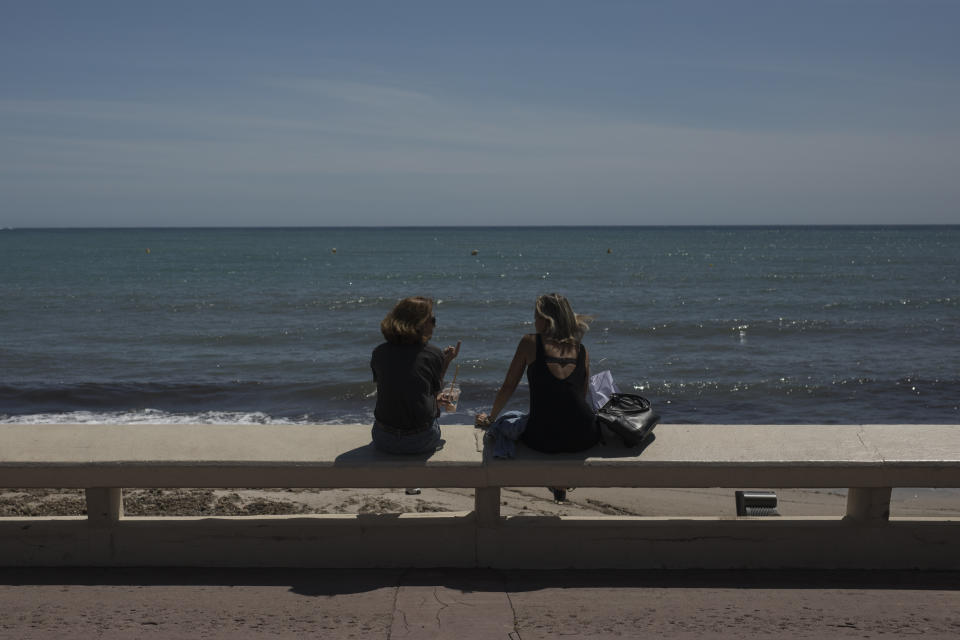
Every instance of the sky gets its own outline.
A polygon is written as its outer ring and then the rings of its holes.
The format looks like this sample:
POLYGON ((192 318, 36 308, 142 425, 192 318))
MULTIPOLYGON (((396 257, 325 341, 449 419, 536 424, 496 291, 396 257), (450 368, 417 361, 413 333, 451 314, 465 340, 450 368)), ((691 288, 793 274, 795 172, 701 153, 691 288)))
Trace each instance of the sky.
POLYGON ((960 2, 949 0, 568 1, 399 2, 201 1, 0 1, 0 227, 692 224, 959 224, 960 215, 960 2))

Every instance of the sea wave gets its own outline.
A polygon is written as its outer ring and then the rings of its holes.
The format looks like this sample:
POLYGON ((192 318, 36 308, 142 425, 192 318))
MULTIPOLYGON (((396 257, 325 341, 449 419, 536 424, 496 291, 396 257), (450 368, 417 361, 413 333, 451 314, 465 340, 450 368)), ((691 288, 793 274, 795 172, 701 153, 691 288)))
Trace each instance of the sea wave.
POLYGON ((153 409, 113 412, 73 411, 0 416, 0 423, 7 424, 188 424, 292 424, 311 422, 305 418, 301 420, 273 417, 261 412, 231 412, 209 411, 197 413, 181 413, 169 412, 153 409))
POLYGON ((636 381, 628 385, 621 385, 622 390, 635 392, 650 398, 666 421, 689 423, 744 424, 960 424, 960 380, 947 380, 904 377, 896 380, 851 377, 825 380, 784 378, 761 380, 727 379, 682 381, 676 382, 636 381))
MULTIPOLYGON (((614 376, 622 391, 638 393, 648 398, 666 423, 709 424, 960 424, 960 380, 905 377, 894 379, 864 377, 808 378, 803 376, 761 379, 745 376, 671 381, 614 376)), ((371 424, 375 402, 375 387, 370 383, 344 383, 322 386, 310 384, 239 383, 218 385, 90 384, 28 388, 0 386, 0 423, 186 423, 317 424, 371 424)), ((470 424, 478 411, 488 411, 499 385, 461 375, 462 399, 456 413, 442 414, 440 424, 470 424)), ((528 387, 521 383, 507 408, 524 410, 528 404, 528 387)))
POLYGON ((201 415, 210 412, 225 412, 240 415, 262 414, 279 419, 294 419, 298 416, 330 415, 334 412, 355 414, 357 409, 372 404, 373 383, 365 382, 332 384, 251 382, 234 381, 225 383, 175 384, 148 382, 96 382, 50 385, 0 385, 0 415, 13 416, 31 414, 58 414, 74 412, 110 413, 154 410, 174 414, 201 415))

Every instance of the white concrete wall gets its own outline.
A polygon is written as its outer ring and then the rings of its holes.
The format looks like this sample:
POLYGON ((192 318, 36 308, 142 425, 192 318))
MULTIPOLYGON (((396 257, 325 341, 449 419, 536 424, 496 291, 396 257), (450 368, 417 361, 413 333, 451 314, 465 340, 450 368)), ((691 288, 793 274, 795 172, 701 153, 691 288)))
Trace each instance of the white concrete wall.
POLYGON ((524 450, 516 460, 487 459, 479 433, 467 425, 444 427, 445 449, 429 456, 390 457, 372 450, 365 425, 0 425, 0 487, 78 487, 87 489, 90 518, 0 518, 0 566, 212 566, 598 568, 889 568, 960 569, 960 521, 888 519, 890 487, 960 487, 960 425, 659 425, 654 442, 641 452, 612 445, 576 455, 548 456, 524 450), (549 484, 588 487, 851 487, 846 518, 768 518, 764 519, 499 517, 500 486, 544 486, 549 484), (125 518, 122 512, 119 487, 234 487, 305 487, 474 487, 477 491, 477 510, 468 513, 219 518, 125 518))
POLYGON ((866 525, 828 518, 709 519, 651 519, 618 517, 590 519, 519 516, 500 521, 496 526, 478 527, 473 513, 350 516, 213 518, 128 518, 112 527, 93 527, 84 519, 0 519, 0 566, 233 566, 382 568, 391 567, 484 567, 540 569, 563 568, 761 568, 960 569, 960 521, 900 520, 866 525))

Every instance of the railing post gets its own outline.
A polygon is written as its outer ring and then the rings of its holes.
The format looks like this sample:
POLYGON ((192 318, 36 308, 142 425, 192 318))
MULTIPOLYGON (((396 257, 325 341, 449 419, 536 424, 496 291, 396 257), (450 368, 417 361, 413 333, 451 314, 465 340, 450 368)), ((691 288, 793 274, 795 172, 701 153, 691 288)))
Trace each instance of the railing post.
POLYGON ((500 487, 484 487, 475 489, 475 510, 478 526, 483 527, 494 527, 499 523, 500 517, 500 487))
POLYGON ((889 521, 891 491, 891 487, 878 488, 855 488, 848 488, 846 514, 845 519, 865 522, 874 521, 889 521))
POLYGON ((109 527, 116 524, 123 516, 122 488, 88 488, 85 490, 88 521, 94 527, 109 527))

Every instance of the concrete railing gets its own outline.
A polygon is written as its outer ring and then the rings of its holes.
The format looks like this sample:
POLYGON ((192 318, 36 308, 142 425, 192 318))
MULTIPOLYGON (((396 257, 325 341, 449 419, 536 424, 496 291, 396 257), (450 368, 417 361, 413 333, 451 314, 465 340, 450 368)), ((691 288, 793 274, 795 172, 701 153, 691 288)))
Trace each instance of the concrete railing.
POLYGON ((479 432, 466 425, 443 426, 444 448, 429 456, 389 456, 373 451, 365 425, 73 425, 0 425, 0 487, 85 488, 88 517, 0 518, 0 566, 57 565, 113 565, 381 567, 412 566, 563 568, 635 568, 658 567, 960 568, 960 520, 888 517, 892 487, 960 487, 960 425, 659 425, 655 440, 640 453, 611 444, 577 455, 547 456, 523 449, 513 460, 488 459, 479 432), (591 487, 848 488, 846 517, 690 518, 500 516, 500 488, 549 485, 591 487), (468 512, 417 514, 146 518, 123 516, 121 488, 276 487, 357 488, 406 486, 474 488, 476 509, 468 512))

